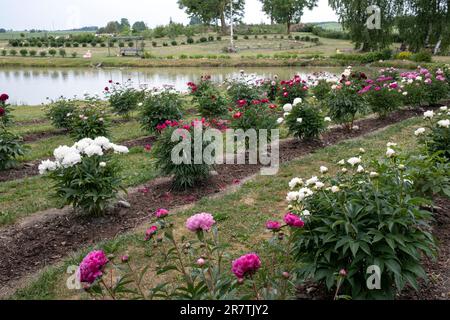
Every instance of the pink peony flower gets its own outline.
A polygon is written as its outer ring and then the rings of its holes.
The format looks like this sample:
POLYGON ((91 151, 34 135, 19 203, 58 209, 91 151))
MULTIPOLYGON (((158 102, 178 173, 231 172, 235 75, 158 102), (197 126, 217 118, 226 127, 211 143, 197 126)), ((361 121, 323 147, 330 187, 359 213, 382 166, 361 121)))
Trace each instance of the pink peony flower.
POLYGON ((204 231, 209 231, 211 228, 215 223, 215 221, 213 217, 210 213, 201 213, 194 215, 187 219, 186 224, 187 229, 188 229, 193 232, 204 231))
POLYGON ((153 226, 148 229, 147 230, 145 234, 145 241, 147 241, 151 239, 156 233, 158 229, 158 227, 154 226, 153 226))
POLYGON ((238 119, 242 117, 242 113, 240 112, 238 112, 234 114, 233 117, 234 119, 238 119))
POLYGON ((281 223, 280 223, 276 221, 268 221, 266 224, 266 228, 269 230, 271 230, 275 232, 280 230, 281 228, 281 223))
POLYGON ((345 269, 341 269, 339 273, 340 276, 342 277, 346 277, 347 275, 347 271, 345 269))
POLYGON ((257 272, 258 270, 261 266, 261 261, 258 255, 254 253, 250 253, 240 257, 232 262, 232 271, 238 279, 244 279, 246 276, 250 276, 257 272))
POLYGON ((166 209, 161 208, 159 209, 155 212, 155 216, 158 218, 163 218, 169 215, 169 211, 166 209))
POLYGON ((100 250, 96 251, 91 251, 82 261, 79 267, 78 272, 80 282, 85 283, 91 284, 95 282, 99 278, 103 275, 103 269, 105 265, 109 262, 104 252, 100 250))
POLYGON ((292 213, 287 213, 284 218, 285 223, 289 226, 296 228, 303 228, 305 223, 304 223, 302 219, 296 215, 292 213))

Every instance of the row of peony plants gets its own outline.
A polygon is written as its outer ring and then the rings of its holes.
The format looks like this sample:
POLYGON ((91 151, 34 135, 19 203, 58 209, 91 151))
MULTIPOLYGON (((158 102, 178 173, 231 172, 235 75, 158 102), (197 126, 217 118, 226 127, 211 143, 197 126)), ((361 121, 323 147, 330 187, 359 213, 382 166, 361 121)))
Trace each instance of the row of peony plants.
POLYGON ((152 214, 149 226, 139 243, 145 250, 145 260, 137 261, 127 255, 117 258, 99 250, 91 251, 79 265, 78 276, 86 292, 96 299, 287 299, 295 297, 296 287, 308 280, 318 283, 330 299, 392 299, 408 285, 419 291, 418 279, 427 277, 422 265, 422 256, 436 257, 437 244, 431 232, 432 214, 429 199, 438 194, 450 196, 450 166, 447 158, 449 149, 449 110, 443 106, 438 113, 428 112, 423 115, 427 126, 416 130, 413 134, 418 137, 422 146, 417 155, 403 153, 396 143, 388 142, 384 159, 377 161, 366 161, 364 148, 357 156, 337 162, 337 168, 333 170, 323 166, 318 171, 318 175, 307 179, 295 178, 290 181, 287 199, 289 211, 277 220, 267 221, 264 227, 273 235, 257 250, 239 257, 230 253, 230 246, 219 239, 220 225, 211 213, 198 213, 187 219, 185 226, 194 236, 181 236, 179 228, 175 226, 168 210, 160 208, 152 214), (374 290, 367 286, 367 269, 372 266, 380 267, 380 289, 374 290))

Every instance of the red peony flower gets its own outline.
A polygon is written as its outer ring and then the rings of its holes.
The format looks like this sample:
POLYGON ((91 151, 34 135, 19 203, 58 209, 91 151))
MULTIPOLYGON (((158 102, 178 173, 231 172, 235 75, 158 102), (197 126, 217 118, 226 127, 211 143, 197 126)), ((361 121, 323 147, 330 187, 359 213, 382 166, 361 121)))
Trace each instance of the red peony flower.
POLYGON ((5 109, 1 107, 0 108, 0 117, 3 117, 6 113, 5 109))
POLYGON ((240 112, 238 112, 234 114, 233 117, 234 119, 238 119, 242 117, 242 113, 240 112))
POLYGON ((0 95, 0 101, 4 102, 8 100, 9 98, 10 97, 6 94, 4 93, 0 95))
POLYGON ((109 89, 110 88, 106 87, 105 86, 104 91, 109 91, 109 89))
POLYGON ((272 109, 276 109, 277 107, 277 105, 273 104, 269 105, 269 108, 272 109))

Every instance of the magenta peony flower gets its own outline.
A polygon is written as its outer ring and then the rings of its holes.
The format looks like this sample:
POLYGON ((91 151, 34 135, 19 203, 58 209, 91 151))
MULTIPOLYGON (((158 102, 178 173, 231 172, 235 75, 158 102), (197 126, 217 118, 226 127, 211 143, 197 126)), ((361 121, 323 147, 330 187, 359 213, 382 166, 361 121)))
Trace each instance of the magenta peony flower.
POLYGON ((0 117, 4 116, 6 113, 5 109, 1 107, 0 108, 0 117))
POLYGON ((215 223, 215 221, 213 217, 210 213, 200 213, 195 215, 194 215, 187 219, 186 224, 187 229, 194 232, 201 231, 209 231, 211 228, 215 223))
POLYGON ((281 228, 281 223, 280 223, 276 221, 269 221, 266 223, 266 227, 267 229, 275 232, 280 230, 281 228))
POLYGON ((169 215, 169 211, 166 209, 161 208, 159 209, 155 212, 155 216, 158 218, 163 218, 169 215))
POLYGON ((153 226, 148 229, 147 230, 145 234, 145 241, 147 241, 151 239, 156 233, 158 229, 156 226, 153 226))
POLYGON ((96 251, 91 251, 83 260, 80 265, 78 270, 79 274, 79 278, 81 283, 85 283, 92 284, 103 275, 103 269, 105 265, 109 262, 104 252, 100 250, 96 251))
POLYGON ((250 276, 257 272, 258 270, 261 266, 261 261, 258 255, 254 253, 250 253, 240 257, 232 262, 232 271, 238 279, 242 279, 246 277, 246 276, 250 276))
POLYGON ((285 223, 289 226, 296 228, 302 228, 304 227, 304 223, 301 218, 296 215, 292 213, 287 213, 284 218, 285 223))

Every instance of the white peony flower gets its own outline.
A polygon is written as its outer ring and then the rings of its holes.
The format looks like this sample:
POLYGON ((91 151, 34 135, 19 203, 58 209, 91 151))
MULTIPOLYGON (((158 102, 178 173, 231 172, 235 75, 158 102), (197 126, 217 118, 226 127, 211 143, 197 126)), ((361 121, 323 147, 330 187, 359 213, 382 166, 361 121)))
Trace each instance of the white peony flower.
POLYGON ((397 146, 397 143, 388 142, 387 145, 388 148, 395 147, 397 146))
POLYGON ((332 119, 329 117, 325 117, 324 120, 326 122, 332 122, 332 119))
POLYGON ((323 174, 328 172, 329 170, 327 167, 323 166, 320 167, 320 172, 323 174))
POLYGON ((361 148, 359 149, 360 153, 364 153, 363 154, 367 151, 363 148, 361 148))
POLYGON ((364 173, 365 170, 363 166, 359 165, 357 169, 357 173, 364 173))
POLYGON ((315 176, 310 179, 306 181, 306 186, 309 186, 317 183, 319 180, 317 176, 315 176))
POLYGON ((370 177, 372 178, 376 178, 380 175, 376 172, 370 172, 370 177))
POLYGON ((344 167, 341 171, 343 172, 341 173, 345 173, 344 174, 348 172, 349 171, 345 168, 344 167))
POLYGON ((143 105, 142 101, 141 103, 138 103, 138 107, 142 107, 143 105))
POLYGON ((388 148, 386 154, 387 157, 390 158, 394 157, 396 153, 395 150, 394 150, 390 148, 388 148))
POLYGON ((325 184, 319 181, 317 183, 316 181, 315 188, 318 190, 320 190, 324 188, 325 184))
POLYGON ((440 110, 444 112, 448 110, 448 107, 446 106, 442 106, 444 107, 440 107, 440 110))
POLYGON ((338 165, 344 166, 345 164, 345 160, 342 160, 338 162, 338 165))
POLYGON ((93 143, 99 146, 105 150, 108 150, 112 148, 112 145, 108 138, 104 137, 99 137, 95 138, 93 143))
POLYGON ((438 122, 438 125, 441 127, 445 128, 449 128, 450 124, 450 120, 448 119, 444 120, 442 120, 438 122))
POLYGON ((53 154, 57 161, 62 161, 66 155, 73 153, 78 153, 78 151, 76 148, 72 147, 65 146, 61 146, 55 149, 53 154))
POLYGON ((290 112, 294 109, 293 108, 292 104, 285 104, 283 108, 284 111, 286 112, 290 112))
POLYGON ((332 192, 335 193, 339 192, 340 190, 341 189, 337 186, 333 186, 331 189, 332 192))
POLYGON ((434 116, 434 112, 432 111, 428 111, 424 113, 424 118, 427 119, 432 119, 434 116))
POLYGON ((312 215, 311 214, 309 210, 305 210, 301 213, 301 216, 307 217, 312 215))
POLYGON ((129 149, 125 146, 123 146, 112 144, 112 147, 115 153, 125 154, 129 153, 129 149))
POLYGON ((282 124, 284 121, 284 119, 282 118, 278 118, 277 121, 278 124, 282 124))
POLYGON ((418 129, 414 132, 415 136, 419 136, 424 134, 426 131, 426 129, 424 128, 420 128, 418 129))
POLYGON ((99 165, 101 167, 106 167, 107 163, 106 165, 106 162, 100 162, 99 165))
POLYGON ((297 106, 297 105, 302 103, 303 102, 302 98, 296 98, 293 103, 293 106, 297 106))
POLYGON ((299 192, 289 192, 287 195, 286 200, 289 202, 297 201, 299 198, 299 192))
POLYGON ((71 153, 68 153, 61 162, 61 165, 65 168, 71 167, 81 162, 81 156, 79 153, 75 152, 71 153))
POLYGON ((348 162, 347 160, 348 164, 349 164, 353 166, 354 166, 361 163, 362 162, 361 158, 357 157, 353 157, 349 159, 348 158, 348 162))
POLYGON ((85 149, 93 144, 95 142, 91 139, 89 138, 85 138, 81 140, 74 144, 74 147, 80 152, 84 152, 85 149))
POLYGON ((297 118, 297 123, 300 123, 300 125, 303 121, 303 119, 301 118, 297 118))
POLYGON ((303 181, 302 179, 297 177, 298 178, 294 178, 289 182, 289 186, 291 190, 297 187, 297 186, 301 186, 303 185, 303 181))
POLYGON ((88 157, 95 156, 93 155, 101 156, 104 154, 102 148, 99 146, 95 144, 93 144, 89 146, 84 150, 84 152, 88 157))
POLYGON ((404 93, 401 95, 406 96, 408 95, 408 92, 402 92, 404 93))
POLYGON ((298 194, 299 196, 298 201, 301 201, 310 196, 313 195, 313 191, 311 189, 307 188, 303 188, 301 189, 300 189, 298 194))
POLYGON ((42 161, 40 165, 38 167, 39 173, 42 175, 49 171, 53 171, 57 169, 58 166, 57 163, 49 160, 44 160, 46 161, 42 161))

